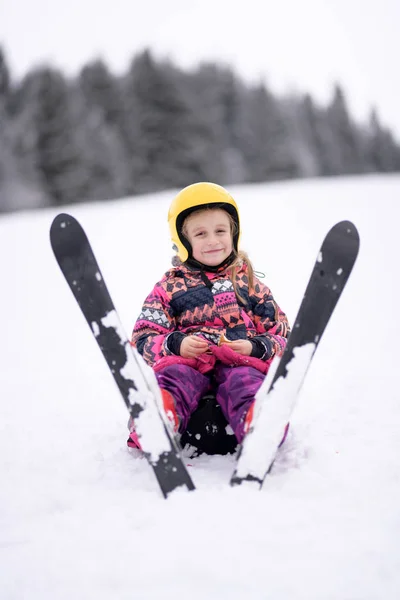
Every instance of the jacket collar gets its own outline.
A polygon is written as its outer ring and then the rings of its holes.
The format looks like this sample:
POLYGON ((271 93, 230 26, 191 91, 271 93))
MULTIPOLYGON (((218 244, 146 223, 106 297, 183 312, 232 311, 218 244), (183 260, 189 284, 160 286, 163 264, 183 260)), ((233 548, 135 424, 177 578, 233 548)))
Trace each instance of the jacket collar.
MULTIPOLYGON (((198 266, 188 264, 188 260, 183 264, 178 257, 174 256, 172 259, 172 265, 178 270, 185 274, 190 275, 202 276, 202 272, 208 274, 212 279, 216 276, 225 275, 227 276, 227 270, 231 263, 230 261, 226 266, 225 261, 223 264, 216 267, 217 270, 212 270, 207 266, 197 262, 198 266)), ((247 269, 246 263, 242 263, 238 270, 242 271, 247 269)))
POLYGON ((202 263, 191 257, 184 263, 189 269, 203 272, 212 273, 221 273, 234 262, 236 256, 233 250, 230 255, 222 262, 218 265, 214 266, 207 266, 202 263))

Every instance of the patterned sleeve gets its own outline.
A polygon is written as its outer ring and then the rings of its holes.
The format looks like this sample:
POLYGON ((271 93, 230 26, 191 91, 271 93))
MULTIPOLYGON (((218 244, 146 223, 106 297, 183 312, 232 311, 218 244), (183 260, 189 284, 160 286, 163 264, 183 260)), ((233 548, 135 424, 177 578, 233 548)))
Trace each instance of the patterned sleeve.
POLYGON ((172 354, 171 350, 168 347, 168 337, 175 329, 175 321, 172 315, 167 294, 159 282, 147 297, 144 303, 140 314, 135 324, 131 340, 132 346, 136 348, 150 366, 153 366, 155 362, 164 356, 172 354))
POLYGON ((255 278, 254 285, 249 294, 251 303, 254 321, 256 328, 257 334, 255 338, 261 342, 265 348, 265 352, 261 359, 266 360, 271 358, 276 354, 281 355, 284 350, 290 330, 289 324, 286 315, 280 308, 276 302, 269 288, 255 278))

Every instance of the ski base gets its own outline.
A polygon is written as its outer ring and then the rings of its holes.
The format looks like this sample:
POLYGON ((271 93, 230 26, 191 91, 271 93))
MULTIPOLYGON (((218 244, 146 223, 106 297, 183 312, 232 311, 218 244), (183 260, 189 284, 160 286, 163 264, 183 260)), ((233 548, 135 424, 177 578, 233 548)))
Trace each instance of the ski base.
POLYGON ((191 490, 195 488, 182 458, 179 447, 171 431, 162 407, 161 395, 154 372, 131 345, 125 333, 90 244, 84 230, 75 218, 67 214, 59 214, 53 221, 50 231, 51 246, 59 266, 101 350, 135 425, 143 452, 154 472, 164 497, 181 487, 191 490))
POLYGON ((272 467, 277 451, 294 408, 303 382, 321 338, 353 268, 359 249, 359 234, 354 224, 348 221, 342 221, 334 226, 325 237, 312 272, 307 288, 286 347, 282 357, 274 360, 267 376, 257 394, 252 423, 239 451, 236 467, 231 479, 231 485, 239 485, 245 482, 256 484, 261 487, 272 467))

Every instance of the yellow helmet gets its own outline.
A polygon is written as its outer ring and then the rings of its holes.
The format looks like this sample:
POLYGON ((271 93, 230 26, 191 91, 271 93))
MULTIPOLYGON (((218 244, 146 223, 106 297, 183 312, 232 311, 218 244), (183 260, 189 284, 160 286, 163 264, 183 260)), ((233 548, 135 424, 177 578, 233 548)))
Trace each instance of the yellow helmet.
POLYGON ((181 190, 173 200, 168 213, 168 222, 170 230, 171 239, 174 247, 180 260, 184 262, 189 258, 191 251, 191 246, 188 240, 183 236, 182 231, 183 222, 188 215, 199 208, 213 206, 226 210, 233 218, 236 224, 236 230, 233 235, 233 248, 238 251, 239 240, 240 236, 240 224, 238 208, 235 201, 225 188, 216 184, 208 182, 200 182, 188 186, 181 190))

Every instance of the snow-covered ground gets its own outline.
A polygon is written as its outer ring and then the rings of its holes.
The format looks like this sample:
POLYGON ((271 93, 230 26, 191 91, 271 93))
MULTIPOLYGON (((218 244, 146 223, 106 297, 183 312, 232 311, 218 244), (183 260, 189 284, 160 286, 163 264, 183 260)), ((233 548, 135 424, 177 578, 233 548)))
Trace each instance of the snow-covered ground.
MULTIPOLYGON (((357 225, 361 238, 360 256, 314 359, 293 418, 291 434, 261 492, 227 485, 234 465, 233 457, 204 457, 187 461, 197 489, 194 493, 177 491, 164 501, 148 464, 125 447, 127 413, 102 357, 52 255, 48 232, 55 210, 0 218, 1 291, 0 406, 0 596, 1 600, 174 599, 394 600, 400 597, 400 392, 399 343, 400 177, 369 177, 233 187, 242 214, 243 244, 292 323, 324 234, 337 220, 350 219, 357 225)), ((168 267, 171 254, 166 219, 172 192, 139 198, 65 209, 78 217, 88 233, 126 330, 130 332, 146 293, 168 267)))

